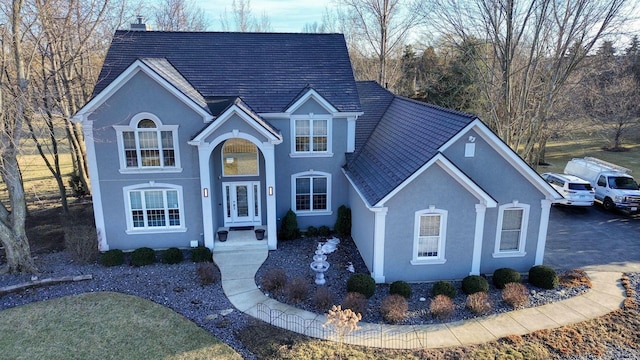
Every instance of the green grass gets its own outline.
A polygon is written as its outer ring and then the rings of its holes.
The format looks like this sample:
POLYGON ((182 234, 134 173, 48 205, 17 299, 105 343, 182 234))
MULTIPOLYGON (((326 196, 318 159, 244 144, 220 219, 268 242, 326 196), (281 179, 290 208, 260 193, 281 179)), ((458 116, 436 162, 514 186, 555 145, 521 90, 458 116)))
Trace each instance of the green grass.
POLYGON ((192 359, 242 359, 239 354, 182 316, 158 304, 133 296, 109 292, 98 292, 33 303, 18 307, 0 311, 0 340, 1 358, 6 359, 192 359))

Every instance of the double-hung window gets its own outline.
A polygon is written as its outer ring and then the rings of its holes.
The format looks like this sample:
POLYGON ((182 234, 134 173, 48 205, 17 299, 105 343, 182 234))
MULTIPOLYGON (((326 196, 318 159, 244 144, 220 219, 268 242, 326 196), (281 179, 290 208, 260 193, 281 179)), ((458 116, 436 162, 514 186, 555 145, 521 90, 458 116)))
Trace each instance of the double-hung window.
POLYGON ((331 214, 331 190, 331 175, 327 173, 315 172, 308 172, 306 173, 300 173, 292 175, 292 207, 297 215, 312 214, 331 214))
POLYGON ((494 253, 494 257, 525 256, 525 250, 526 236, 529 211, 529 205, 525 204, 521 204, 516 201, 512 203, 503 205, 499 207, 498 222, 496 232, 496 241, 494 253))
POLYGON ((130 186, 124 188, 125 202, 127 209, 128 216, 127 220, 128 232, 147 231, 155 232, 176 231, 180 231, 185 229, 182 200, 182 188, 178 186, 166 184, 146 184, 130 186))
POLYGON ((332 122, 330 116, 320 116, 311 114, 307 116, 293 116, 291 121, 292 123, 292 156, 331 156, 331 132, 332 122))
POLYGON ((179 166, 179 159, 177 145, 177 125, 163 125, 159 118, 150 113, 142 113, 133 117, 129 126, 113 126, 116 129, 118 141, 120 162, 120 171, 124 173, 129 172, 152 171, 180 171, 179 166))
POLYGON ((431 207, 428 209, 419 211, 415 213, 414 243, 413 252, 412 264, 416 265, 423 264, 443 263, 446 261, 444 255, 446 235, 447 211, 431 207))

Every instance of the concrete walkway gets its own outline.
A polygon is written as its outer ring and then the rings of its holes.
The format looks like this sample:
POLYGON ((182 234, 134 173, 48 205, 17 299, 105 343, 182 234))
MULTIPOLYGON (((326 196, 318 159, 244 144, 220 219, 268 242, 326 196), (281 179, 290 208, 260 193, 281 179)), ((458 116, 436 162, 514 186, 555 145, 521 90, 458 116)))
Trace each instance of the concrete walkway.
POLYGON ((620 282, 621 272, 609 272, 587 271, 593 285, 587 293, 562 301, 537 307, 513 311, 507 313, 474 319, 435 325, 391 325, 366 323, 360 322, 358 330, 341 339, 337 339, 332 330, 322 326, 326 320, 325 316, 303 310, 281 303, 266 296, 256 287, 255 274, 268 255, 268 249, 257 249, 237 250, 214 252, 213 257, 221 272, 223 290, 230 301, 238 310, 276 326, 317 338, 331 340, 341 340, 349 344, 401 349, 434 348, 460 346, 484 343, 509 335, 523 335, 537 330, 555 328, 598 317, 620 308, 625 298, 624 290, 620 282))

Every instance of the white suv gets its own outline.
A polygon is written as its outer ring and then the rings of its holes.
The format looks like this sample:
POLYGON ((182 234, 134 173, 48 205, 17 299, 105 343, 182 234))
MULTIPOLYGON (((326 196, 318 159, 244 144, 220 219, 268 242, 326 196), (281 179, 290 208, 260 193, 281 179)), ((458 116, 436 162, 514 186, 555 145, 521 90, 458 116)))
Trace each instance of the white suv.
POLYGON ((590 206, 594 204, 595 192, 590 183, 575 176, 563 174, 551 173, 545 173, 540 176, 550 184, 565 198, 556 202, 558 204, 574 206, 590 206))

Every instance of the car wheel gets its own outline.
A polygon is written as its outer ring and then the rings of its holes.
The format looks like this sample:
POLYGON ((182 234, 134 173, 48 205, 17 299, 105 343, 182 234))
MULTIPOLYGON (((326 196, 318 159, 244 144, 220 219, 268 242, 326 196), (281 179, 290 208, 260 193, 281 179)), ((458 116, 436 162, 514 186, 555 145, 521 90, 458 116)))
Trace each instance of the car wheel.
POLYGON ((615 205, 613 201, 609 198, 605 198, 604 203, 603 201, 603 206, 605 210, 611 211, 611 210, 615 209, 615 205))

